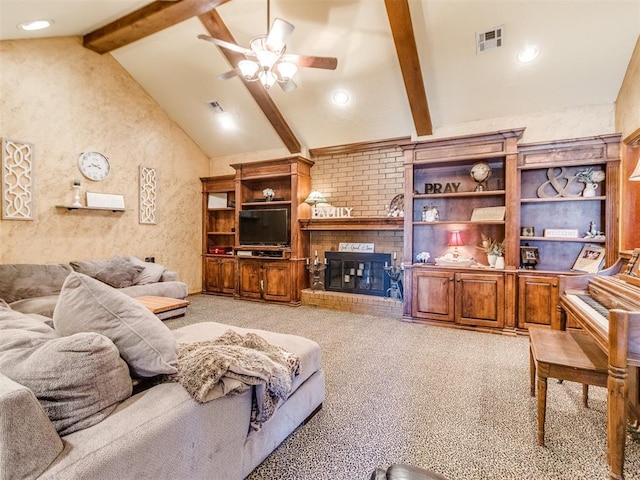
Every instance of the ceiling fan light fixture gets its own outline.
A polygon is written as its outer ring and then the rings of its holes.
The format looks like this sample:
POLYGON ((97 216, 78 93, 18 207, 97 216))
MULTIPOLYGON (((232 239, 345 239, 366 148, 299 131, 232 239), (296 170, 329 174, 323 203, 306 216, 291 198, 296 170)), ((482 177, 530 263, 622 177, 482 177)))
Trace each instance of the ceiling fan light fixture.
POLYGON ((239 68, 243 77, 248 81, 255 80, 256 75, 260 67, 257 63, 249 60, 241 60, 238 64, 238 68, 239 68))
POLYGON ((259 72, 258 77, 263 86, 267 89, 268 89, 272 86, 273 86, 277 79, 275 75, 272 71, 268 70, 263 70, 259 72))
POLYGON ((268 69, 272 68, 277 61, 280 56, 276 53, 272 52, 268 50, 256 50, 256 54, 258 61, 263 67, 267 67, 268 69))
POLYGON ((286 82, 293 77, 296 73, 298 69, 296 65, 290 62, 284 62, 284 61, 276 64, 275 68, 280 76, 282 80, 281 81, 286 82))

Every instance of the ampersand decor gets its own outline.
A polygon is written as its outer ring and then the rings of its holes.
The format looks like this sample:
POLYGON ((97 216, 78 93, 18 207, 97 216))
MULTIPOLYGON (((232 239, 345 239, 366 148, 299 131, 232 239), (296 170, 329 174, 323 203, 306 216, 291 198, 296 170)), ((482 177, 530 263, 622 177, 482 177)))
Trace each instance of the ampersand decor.
POLYGON ((576 175, 570 175, 566 173, 566 168, 562 167, 552 167, 547 170, 547 176, 548 180, 540 185, 537 190, 537 196, 541 198, 568 197, 576 197, 580 196, 580 193, 574 194, 569 192, 571 186, 574 182, 576 175), (556 169, 561 170, 557 176, 556 174, 556 169), (551 189, 556 192, 550 191, 551 189))

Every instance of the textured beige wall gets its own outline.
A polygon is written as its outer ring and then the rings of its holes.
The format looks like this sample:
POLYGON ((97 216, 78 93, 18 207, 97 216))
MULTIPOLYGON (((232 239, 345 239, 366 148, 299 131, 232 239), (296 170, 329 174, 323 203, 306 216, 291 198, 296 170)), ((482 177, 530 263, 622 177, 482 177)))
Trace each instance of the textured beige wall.
POLYGON ((34 144, 34 199, 35 217, 33 221, 0 220, 0 263, 46 263, 67 262, 74 259, 105 258, 115 255, 155 256, 157 262, 177 271, 191 293, 201 291, 201 190, 199 177, 208 175, 208 159, 183 131, 173 123, 159 107, 110 55, 100 55, 82 47, 80 37, 0 42, 0 137, 34 144), (124 195, 127 212, 117 214, 91 211, 68 212, 54 206, 73 202, 71 184, 74 179, 81 179, 83 196, 86 191, 124 195), (141 225, 138 221, 138 174, 140 165, 158 168, 158 225, 141 225), (86 150, 97 150, 108 156, 112 167, 111 174, 103 182, 92 182, 82 177, 77 168, 77 155, 86 150))
POLYGON ((615 118, 616 130, 622 133, 622 137, 625 138, 640 127, 640 37, 639 37, 626 72, 625 77, 617 98, 616 105, 616 113, 615 118))

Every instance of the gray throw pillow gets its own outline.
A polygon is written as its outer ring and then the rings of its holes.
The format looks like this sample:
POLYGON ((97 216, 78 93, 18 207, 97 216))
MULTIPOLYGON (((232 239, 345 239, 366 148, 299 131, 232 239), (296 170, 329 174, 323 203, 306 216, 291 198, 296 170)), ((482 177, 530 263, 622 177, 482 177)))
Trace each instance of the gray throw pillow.
POLYGON ((82 261, 78 260, 72 261, 69 263, 73 270, 79 273, 87 275, 95 279, 95 274, 100 270, 106 267, 110 260, 108 259, 94 259, 92 260, 84 260, 82 261))
POLYGON ((132 383, 126 363, 122 360, 116 347, 108 338, 96 333, 82 333, 62 338, 52 329, 42 322, 17 312, 2 310, 0 314, 0 370, 6 376, 31 390, 35 395, 60 435, 64 435, 93 425, 101 421, 113 411, 119 402, 129 397, 132 392, 132 383))
POLYGON ((150 262, 145 262, 135 257, 130 257, 129 260, 135 265, 140 266, 144 269, 133 279, 134 285, 141 285, 159 282, 166 269, 162 265, 150 262))
POLYGON ((173 374, 177 372, 177 343, 169 328, 157 317, 135 299, 88 276, 73 272, 67 277, 60 294, 53 318, 55 328, 61 335, 71 335, 75 333, 92 331, 105 335, 117 346, 121 356, 127 363, 133 375, 139 377, 149 377, 161 374, 173 374))
POLYGON ((144 269, 144 266, 134 265, 128 258, 122 257, 114 257, 102 268, 96 272, 94 278, 115 288, 125 288, 133 285, 135 277, 144 269))

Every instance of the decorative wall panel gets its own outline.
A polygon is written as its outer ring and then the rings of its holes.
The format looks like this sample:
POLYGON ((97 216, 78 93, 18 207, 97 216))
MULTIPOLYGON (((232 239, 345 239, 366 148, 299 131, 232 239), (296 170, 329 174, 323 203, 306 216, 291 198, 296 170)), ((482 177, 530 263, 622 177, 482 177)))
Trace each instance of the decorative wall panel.
POLYGON ((21 220, 33 220, 33 145, 12 140, 2 139, 2 219, 21 220))
POLYGON ((157 224, 157 189, 158 185, 157 178, 157 169, 143 166, 140 166, 140 177, 139 186, 140 190, 139 195, 139 224, 157 224))

